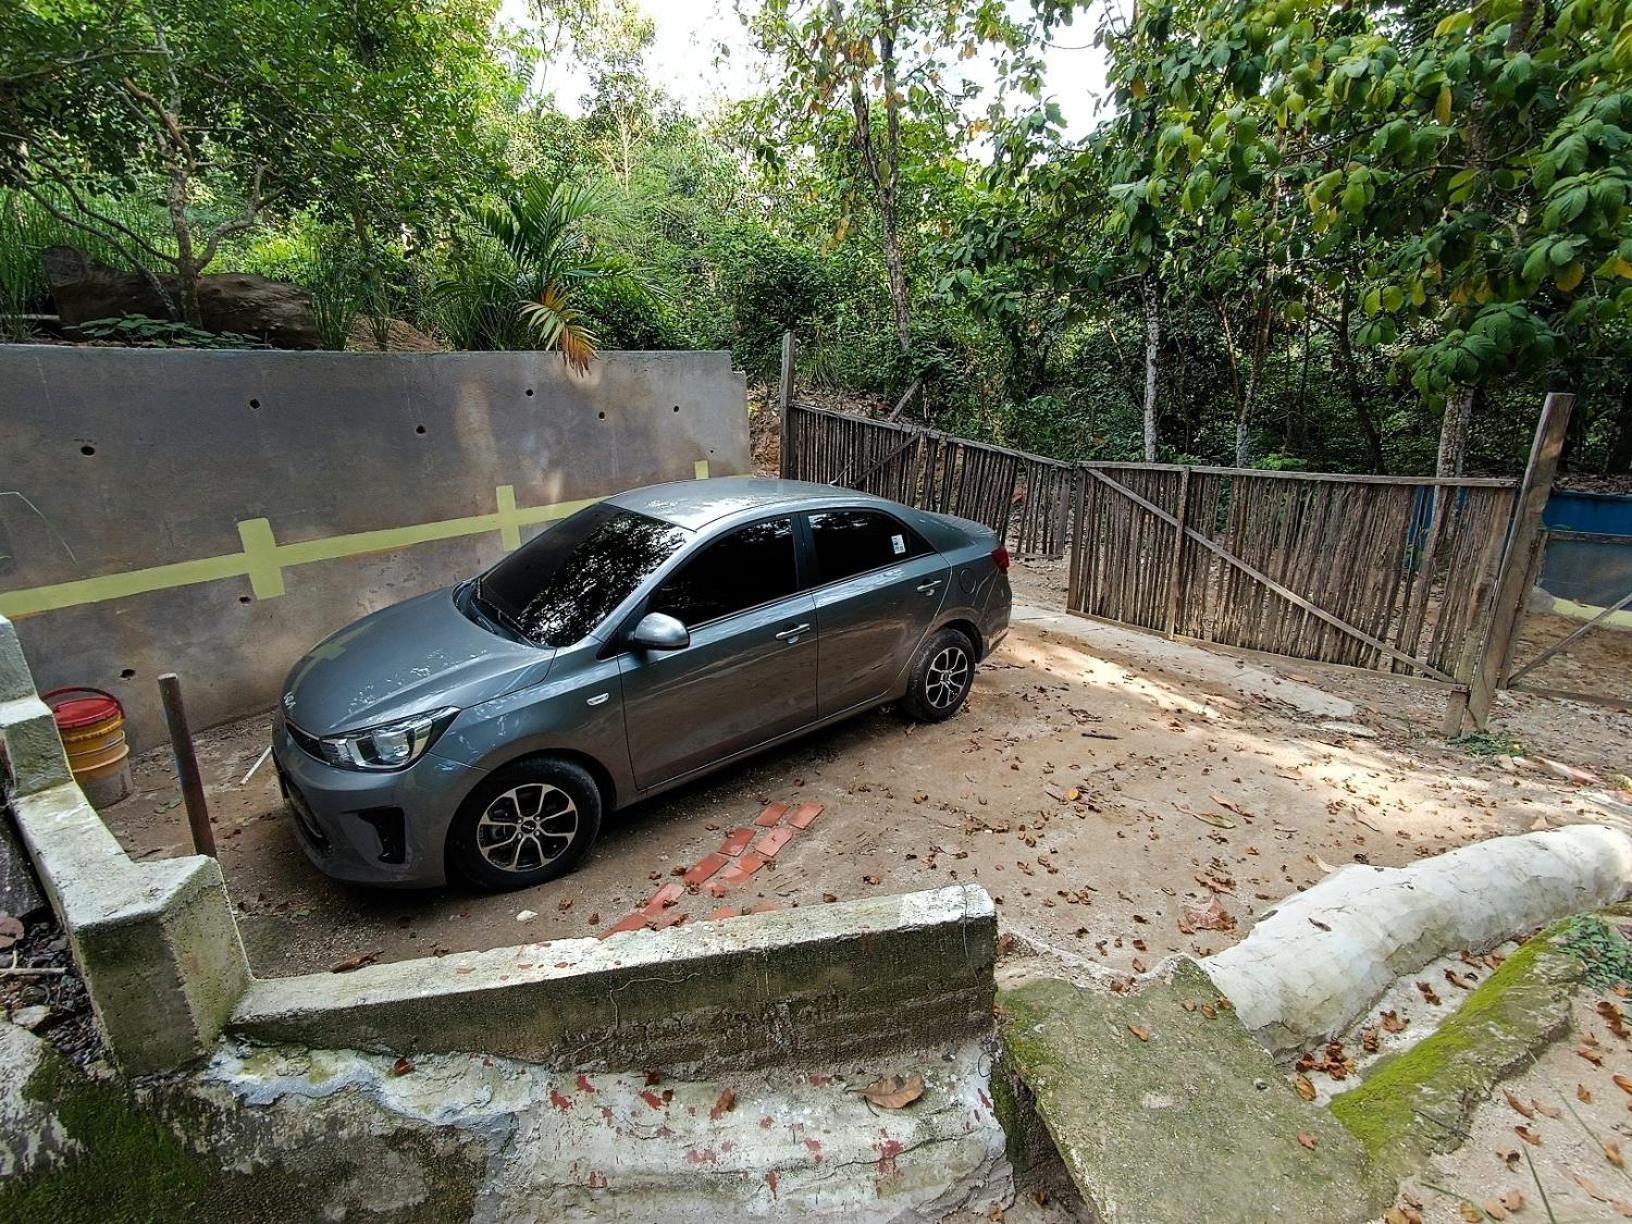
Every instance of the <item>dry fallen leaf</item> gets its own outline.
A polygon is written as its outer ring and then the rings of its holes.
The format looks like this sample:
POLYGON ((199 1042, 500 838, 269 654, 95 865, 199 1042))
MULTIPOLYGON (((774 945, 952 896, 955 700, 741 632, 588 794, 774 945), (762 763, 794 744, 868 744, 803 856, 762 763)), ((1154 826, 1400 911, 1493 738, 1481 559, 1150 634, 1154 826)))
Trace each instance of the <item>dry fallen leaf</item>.
POLYGON ((1562 1115, 1559 1109, 1544 1104, 1538 1100, 1532 1099, 1531 1105, 1537 1113, 1547 1118, 1555 1120, 1561 1118, 1562 1115))
POLYGON ((1576 1091, 1577 1098, 1582 1102, 1589 1104, 1593 1102, 1593 1093, 1583 1085, 1578 1083, 1576 1091))
POLYGON ((380 949, 355 954, 335 962, 330 967, 330 973, 342 973, 351 971, 371 963, 381 955, 380 949))
POLYGON ((1632 1079, 1620 1074, 1615 1074, 1612 1077, 1614 1083, 1625 1092, 1632 1095, 1632 1079))
POLYGON ((1150 1038, 1150 1030, 1131 1023, 1127 1026, 1128 1030, 1142 1042, 1147 1042, 1150 1038))
POLYGON ((1510 1168, 1516 1168, 1521 1158, 1519 1150, 1499 1150, 1497 1154, 1502 1161, 1510 1168))
POLYGON ((1305 1075, 1298 1073, 1293 1078, 1293 1084, 1298 1095, 1306 1102, 1313 1102, 1317 1095, 1315 1087, 1305 1075))
POLYGON ((1578 1056, 1581 1057, 1595 1066, 1601 1066, 1603 1059, 1601 1053, 1584 1045, 1575 1051, 1578 1056))
POLYGON ((1613 1140, 1605 1140, 1602 1145, 1606 1159, 1617 1168, 1625 1168, 1624 1158, 1617 1142, 1613 1140))
POLYGON ((1464 1221, 1468 1221, 1472 1224, 1479 1224, 1484 1218, 1484 1214, 1479 1207, 1468 1201, 1464 1201, 1459 1204, 1458 1213, 1464 1221))
POLYGON ((922 1075, 914 1074, 904 1079, 897 1075, 883 1077, 862 1090, 861 1095, 870 1103, 881 1108, 895 1110, 904 1108, 920 1098, 925 1090, 922 1075))
POLYGON ((1589 1180, 1578 1174, 1571 1172, 1571 1178, 1595 1201, 1607 1203, 1611 1201, 1611 1197, 1605 1193, 1602 1189, 1589 1180))
POLYGON ((1535 1118, 1535 1113, 1510 1091, 1504 1091, 1505 1099, 1512 1109, 1528 1120, 1535 1118))
POLYGON ((726 1113, 734 1109, 736 1104, 735 1092, 728 1088, 722 1091, 715 1104, 710 1111, 711 1120, 717 1121, 726 1113))
POLYGON ((1303 1132, 1298 1135, 1298 1142, 1308 1150, 1314 1151, 1318 1144, 1318 1139, 1314 1136, 1306 1132, 1303 1132))
POLYGON ((1535 1132, 1526 1127, 1521 1125, 1514 1128, 1515 1133, 1525 1142, 1533 1146, 1541 1146, 1542 1141, 1539 1135, 1535 1132))
POLYGON ((1508 1214, 1507 1208, 1497 1199, 1486 1199, 1481 1204, 1485 1214, 1490 1218, 1498 1221, 1507 1219, 1508 1214))
POLYGON ((1501 1196, 1500 1201, 1509 1212, 1516 1213, 1523 1209, 1525 1202, 1523 1194, 1515 1188, 1507 1191, 1501 1196))
POLYGON ((399 1057, 394 1062, 391 1073, 395 1076, 400 1076, 411 1073, 415 1070, 415 1065, 412 1061, 405 1057, 399 1057))

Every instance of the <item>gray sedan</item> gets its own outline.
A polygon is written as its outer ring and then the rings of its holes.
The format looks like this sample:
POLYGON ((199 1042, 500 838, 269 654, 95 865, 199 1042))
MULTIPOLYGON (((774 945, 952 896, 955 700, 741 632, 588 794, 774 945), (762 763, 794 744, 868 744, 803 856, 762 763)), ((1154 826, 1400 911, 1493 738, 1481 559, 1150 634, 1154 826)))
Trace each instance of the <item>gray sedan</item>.
POLYGON ((537 884, 572 870, 594 843, 603 815, 823 725, 893 700, 912 718, 939 722, 963 706, 977 665, 1007 631, 1011 603, 1007 554, 996 534, 979 524, 824 485, 731 477, 661 485, 620 494, 567 517, 473 580, 377 611, 326 639, 294 667, 284 686, 273 731, 273 755, 300 843, 319 868, 336 878, 378 884, 431 885, 454 873, 480 887, 502 889, 537 884))

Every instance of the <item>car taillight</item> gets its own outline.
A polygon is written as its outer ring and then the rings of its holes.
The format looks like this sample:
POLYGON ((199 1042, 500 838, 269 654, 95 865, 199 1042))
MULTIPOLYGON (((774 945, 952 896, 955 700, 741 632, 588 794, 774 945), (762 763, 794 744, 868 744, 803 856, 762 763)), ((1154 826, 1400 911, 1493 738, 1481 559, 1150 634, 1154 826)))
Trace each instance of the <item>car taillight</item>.
POLYGON ((991 558, 999 570, 1006 573, 1010 566, 1010 555, 1006 547, 1000 545, 991 553, 991 558))

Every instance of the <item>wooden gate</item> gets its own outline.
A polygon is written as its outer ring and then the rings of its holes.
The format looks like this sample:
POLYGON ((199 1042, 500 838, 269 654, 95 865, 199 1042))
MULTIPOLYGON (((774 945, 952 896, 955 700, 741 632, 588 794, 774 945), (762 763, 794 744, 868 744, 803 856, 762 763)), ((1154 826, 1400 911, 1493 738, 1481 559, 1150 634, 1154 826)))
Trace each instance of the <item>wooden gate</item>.
POLYGON ((1515 481, 1355 476, 1146 464, 1089 465, 1075 509, 1068 608, 1090 616, 1235 649, 1418 675, 1449 684, 1465 685, 1489 614, 1492 588, 1514 502, 1515 481))

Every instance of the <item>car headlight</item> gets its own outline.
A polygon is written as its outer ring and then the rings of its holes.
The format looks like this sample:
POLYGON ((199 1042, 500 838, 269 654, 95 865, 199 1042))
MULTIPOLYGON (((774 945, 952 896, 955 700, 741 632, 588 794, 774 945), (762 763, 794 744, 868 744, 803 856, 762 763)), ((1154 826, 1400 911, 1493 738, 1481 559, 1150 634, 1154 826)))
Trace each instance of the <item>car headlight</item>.
POLYGON ((322 740, 323 754, 328 763, 341 767, 364 770, 396 770, 405 768, 420 758, 451 723, 460 711, 456 708, 446 708, 436 711, 322 740))

